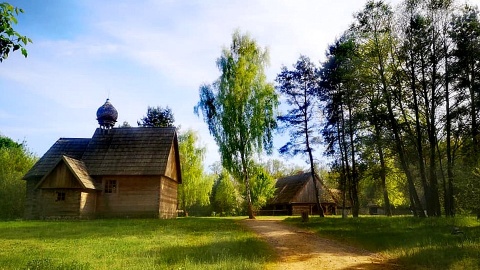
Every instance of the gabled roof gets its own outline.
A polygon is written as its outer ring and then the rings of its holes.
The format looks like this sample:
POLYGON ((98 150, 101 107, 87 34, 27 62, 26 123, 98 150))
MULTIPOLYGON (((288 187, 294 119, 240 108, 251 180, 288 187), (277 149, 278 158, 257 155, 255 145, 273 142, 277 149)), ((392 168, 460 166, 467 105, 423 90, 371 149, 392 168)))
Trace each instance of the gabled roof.
POLYGON ((82 186, 83 188, 88 189, 102 190, 101 184, 95 182, 95 181, 89 174, 85 165, 82 161, 67 157, 68 156, 63 156, 62 159, 82 186))
POLYGON ((273 204, 278 204, 291 203, 295 197, 303 188, 307 183, 310 178, 311 174, 309 173, 303 173, 299 174, 290 176, 278 179, 275 185, 276 190, 275 191, 274 198, 272 201, 273 204))
MULTIPOLYGON (((92 176, 101 175, 165 175, 169 155, 172 147, 174 148, 175 158, 177 167, 175 169, 179 172, 180 168, 178 146, 175 127, 162 128, 156 127, 150 127, 148 128, 124 128, 102 129, 98 128, 91 139, 62 138, 57 141, 33 167, 23 178, 26 179, 45 176, 59 161, 64 156, 69 157, 82 162, 82 164, 70 162, 71 165, 75 163, 81 167, 88 169, 88 174, 92 176)), ((181 183, 181 175, 182 174, 178 173, 179 177, 178 181, 181 183)))
MULTIPOLYGON (((311 179, 311 173, 307 172, 278 179, 275 186, 276 188, 274 196, 270 204, 287 204, 294 203, 297 198, 297 196, 305 187, 311 179)), ((321 203, 335 203, 336 201, 331 192, 325 185, 317 176, 316 178, 317 182, 317 186, 320 191, 320 199, 321 203)))
POLYGON ((89 143, 91 139, 83 138, 59 138, 54 144, 34 165, 27 173, 22 179, 28 179, 38 177, 42 177, 50 171, 61 160, 62 156, 67 156, 76 159, 81 159, 85 150, 89 143))
MULTIPOLYGON (((168 128, 149 127, 147 128, 114 128, 109 130, 97 129, 90 142, 82 158, 86 165, 91 175, 164 175, 170 151, 176 137, 176 128, 172 127, 168 128)), ((178 156, 178 144, 175 152, 178 156)))
POLYGON ((36 188, 40 187, 45 180, 49 175, 56 167, 59 163, 64 162, 70 171, 78 182, 82 188, 86 189, 101 190, 102 188, 100 184, 95 182, 93 178, 89 176, 87 169, 85 165, 82 161, 71 158, 66 156, 62 156, 62 157, 57 163, 40 181, 37 185, 36 188))

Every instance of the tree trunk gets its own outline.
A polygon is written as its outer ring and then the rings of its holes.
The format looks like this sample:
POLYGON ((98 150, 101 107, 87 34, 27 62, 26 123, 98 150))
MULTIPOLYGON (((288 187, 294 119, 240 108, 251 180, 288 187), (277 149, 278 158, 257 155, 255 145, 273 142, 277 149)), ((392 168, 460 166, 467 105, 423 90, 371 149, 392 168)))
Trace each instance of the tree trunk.
POLYGON ((315 191, 316 202, 319 213, 319 217, 324 217, 324 213, 323 209, 321 205, 320 198, 319 190, 317 186, 316 175, 314 168, 313 157, 311 148, 309 147, 308 136, 307 137, 307 142, 306 140, 307 146, 307 150, 309 157, 310 161, 310 165, 311 173, 313 184, 315 191))
POLYGON ((352 114, 352 105, 350 101, 348 103, 349 117, 350 115, 349 122, 349 130, 350 150, 352 169, 352 177, 351 190, 352 204, 353 202, 352 209, 352 213, 353 217, 358 217, 359 215, 359 207, 360 209, 358 194, 358 175, 356 167, 355 151, 354 136, 354 132, 352 114))
POLYGON ((450 76, 448 67, 449 67, 448 59, 447 55, 448 49, 447 50, 446 39, 444 42, 445 64, 445 100, 446 122, 446 144, 447 166, 447 184, 445 188, 444 197, 444 203, 445 215, 452 217, 454 216, 453 187, 453 161, 452 157, 451 136, 451 118, 450 109, 449 76, 450 76))
POLYGON ((380 170, 381 185, 383 193, 384 201, 384 210, 386 215, 388 216, 392 216, 390 201, 389 199, 387 186, 386 183, 386 166, 384 156, 383 147, 380 129, 378 121, 375 118, 375 125, 374 123, 375 129, 375 135, 376 139, 375 139, 379 156, 381 169, 380 170))

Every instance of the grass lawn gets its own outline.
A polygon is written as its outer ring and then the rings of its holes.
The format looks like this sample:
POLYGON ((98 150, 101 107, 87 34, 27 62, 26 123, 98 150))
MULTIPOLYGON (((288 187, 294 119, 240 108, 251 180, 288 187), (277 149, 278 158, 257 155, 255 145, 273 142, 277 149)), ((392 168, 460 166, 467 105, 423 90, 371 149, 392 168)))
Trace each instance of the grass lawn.
POLYGON ((437 218, 392 217, 366 216, 355 219, 351 218, 345 219, 338 217, 327 217, 322 219, 317 217, 311 217, 309 223, 302 223, 300 218, 288 218, 284 221, 313 231, 322 236, 351 244, 373 252, 377 252, 408 269, 480 269, 480 221, 471 217, 437 218), (451 234, 454 227, 458 228, 464 233, 451 234))
POLYGON ((262 269, 264 265, 275 258, 273 251, 250 232, 245 230, 232 219, 216 218, 180 218, 172 220, 143 219, 58 221, 12 221, 0 222, 0 269, 141 269, 262 269))

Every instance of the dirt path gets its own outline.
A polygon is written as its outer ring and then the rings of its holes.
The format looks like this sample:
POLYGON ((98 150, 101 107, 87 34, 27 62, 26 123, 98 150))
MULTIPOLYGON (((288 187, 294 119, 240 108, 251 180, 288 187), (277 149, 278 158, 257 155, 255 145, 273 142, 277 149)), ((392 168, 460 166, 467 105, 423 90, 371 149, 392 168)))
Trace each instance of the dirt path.
POLYGON ((243 220, 240 222, 255 232, 268 243, 274 247, 280 257, 280 261, 269 265, 268 269, 279 269, 283 270, 292 269, 366 269, 370 270, 385 269, 400 269, 399 267, 388 263, 379 256, 330 240, 321 238, 310 232, 284 224, 279 221, 271 220, 243 220))

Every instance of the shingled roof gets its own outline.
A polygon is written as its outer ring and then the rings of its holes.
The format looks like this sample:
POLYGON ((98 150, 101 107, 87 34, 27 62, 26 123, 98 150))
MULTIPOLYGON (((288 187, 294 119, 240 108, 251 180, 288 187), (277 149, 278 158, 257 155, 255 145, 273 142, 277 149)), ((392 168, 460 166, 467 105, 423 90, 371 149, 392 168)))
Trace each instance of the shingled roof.
POLYGON ((50 171, 62 158, 62 156, 70 157, 76 159, 81 159, 91 139, 83 138, 59 138, 54 144, 34 165, 27 173, 23 178, 27 180, 31 178, 42 177, 50 171))
POLYGON ((85 165, 82 161, 71 158, 66 156, 62 156, 62 157, 52 169, 46 174, 45 174, 41 180, 37 185, 37 187, 41 186, 46 179, 49 174, 53 171, 58 163, 64 162, 83 189, 88 189, 97 190, 101 190, 102 188, 100 184, 95 182, 95 181, 88 173, 87 169, 85 165))
MULTIPOLYGON (((301 192, 311 179, 311 172, 303 173, 277 179, 276 186, 274 197, 270 203, 271 204, 287 204, 294 203, 298 194, 301 192)), ((335 203, 335 199, 330 191, 321 180, 317 176, 317 180, 319 184, 321 203, 335 203)))
POLYGON ((83 139, 63 138, 58 140, 24 177, 25 180, 34 177, 42 177, 50 171, 58 162, 64 156, 70 157, 83 162, 88 170, 88 173, 93 176, 98 175, 164 175, 172 144, 177 154, 175 156, 177 166, 179 166, 178 146, 176 138, 176 128, 172 127, 166 128, 148 127, 150 128, 129 128, 97 129, 91 139, 83 139))

